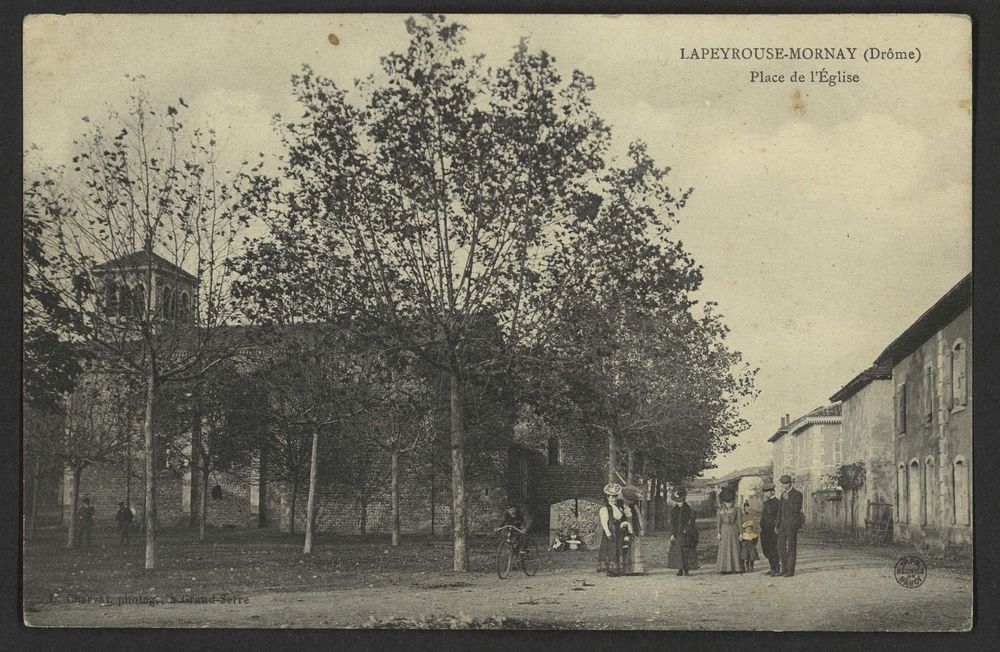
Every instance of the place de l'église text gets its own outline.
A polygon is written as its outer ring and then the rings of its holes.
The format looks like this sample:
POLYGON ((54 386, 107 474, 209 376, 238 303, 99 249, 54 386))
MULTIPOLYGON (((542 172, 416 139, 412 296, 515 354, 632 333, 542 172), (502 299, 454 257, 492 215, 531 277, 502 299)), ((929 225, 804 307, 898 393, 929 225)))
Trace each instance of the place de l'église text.
MULTIPOLYGON (((862 60, 866 62, 892 61, 919 62, 922 53, 919 48, 906 49, 871 47, 866 48, 850 47, 680 47, 680 60, 691 61, 801 61, 823 62, 856 61, 862 60)), ((777 72, 761 70, 749 71, 749 82, 754 83, 815 83, 831 86, 861 82, 861 76, 853 71, 822 67, 807 71, 777 72)))

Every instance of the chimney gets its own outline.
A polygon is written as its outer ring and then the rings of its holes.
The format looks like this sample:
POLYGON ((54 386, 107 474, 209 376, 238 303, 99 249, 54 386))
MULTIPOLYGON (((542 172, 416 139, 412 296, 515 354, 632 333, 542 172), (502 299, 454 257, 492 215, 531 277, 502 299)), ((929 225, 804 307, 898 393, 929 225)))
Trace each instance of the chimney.
POLYGON ((790 415, 787 413, 786 412, 785 419, 785 423, 786 427, 790 425, 790 415))

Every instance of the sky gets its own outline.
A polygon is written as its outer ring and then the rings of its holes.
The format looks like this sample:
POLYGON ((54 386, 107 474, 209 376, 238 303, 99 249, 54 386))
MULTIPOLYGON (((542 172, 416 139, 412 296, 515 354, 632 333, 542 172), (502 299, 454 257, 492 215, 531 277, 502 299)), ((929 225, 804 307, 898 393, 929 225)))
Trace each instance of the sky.
MULTIPOLYGON (((623 153, 629 141, 642 138, 659 164, 670 166, 674 187, 695 189, 673 232, 705 269, 699 299, 716 301, 730 331, 729 344, 757 369, 758 398, 742 412, 752 426, 708 476, 770 461, 769 438, 786 412, 794 418, 818 406, 872 362, 885 347, 971 269, 971 31, 966 17, 939 15, 861 16, 639 16, 451 15, 468 27, 468 49, 499 65, 509 57, 521 37, 554 56, 565 77, 578 68, 595 78, 594 108, 612 126, 615 151, 623 153), (855 60, 805 61, 684 59, 680 48, 855 48, 855 60), (832 86, 807 81, 810 70, 859 75, 859 81, 832 86), (920 59, 862 60, 866 48, 919 53, 920 59), (752 71, 785 76, 782 82, 750 82, 752 71), (806 74, 805 83, 789 80, 793 70, 806 74)), ((144 74, 153 102, 172 103, 183 96, 197 123, 216 127, 231 162, 281 149, 270 123, 275 113, 297 117, 289 80, 304 64, 344 85, 377 70, 380 55, 406 47, 405 15, 99 15, 31 16, 24 23, 24 141, 42 163, 68 163, 83 116, 99 118, 129 95, 127 75, 144 74)))

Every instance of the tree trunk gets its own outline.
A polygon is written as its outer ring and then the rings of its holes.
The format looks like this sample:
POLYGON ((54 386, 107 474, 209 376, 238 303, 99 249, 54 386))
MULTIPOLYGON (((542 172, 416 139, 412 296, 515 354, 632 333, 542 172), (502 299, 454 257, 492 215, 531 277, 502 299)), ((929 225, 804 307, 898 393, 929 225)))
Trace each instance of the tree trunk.
MULTIPOLYGON (((204 542, 206 538, 207 522, 207 511, 210 476, 210 472, 207 466, 202 473, 202 479, 200 491, 200 506, 198 510, 199 516, 198 526, 199 528, 199 541, 204 542)), ((192 485, 197 484, 192 481, 192 485)))
POLYGON ((430 535, 433 540, 435 532, 435 482, 434 459, 434 455, 432 450, 431 454, 430 471, 430 516, 431 520, 430 527, 430 535))
POLYGON ((266 455, 267 451, 267 447, 265 443, 260 449, 258 482, 258 515, 257 524, 258 528, 263 528, 267 527, 267 484, 266 475, 267 471, 266 467, 267 459, 266 455))
POLYGON ((79 489, 82 469, 75 463, 72 467, 72 474, 71 478, 72 484, 72 496, 70 510, 70 516, 67 541, 67 548, 72 548, 77 544, 78 532, 77 524, 78 520, 77 518, 79 499, 79 489))
POLYGON ((292 480, 292 494, 290 504, 289 527, 289 532, 294 534, 295 530, 294 523, 295 525, 295 513, 297 493, 298 484, 297 480, 292 480))
POLYGON ((452 370, 450 382, 451 434, 452 456, 452 503, 453 545, 454 551, 453 570, 457 572, 468 572, 469 562, 467 544, 467 530, 468 514, 466 509, 464 459, 465 438, 464 401, 462 382, 457 373, 452 370))
POLYGON ((312 554, 313 540, 315 504, 315 499, 318 464, 318 449, 319 431, 318 427, 313 427, 311 451, 309 483, 307 505, 305 532, 305 541, 303 550, 304 554, 312 554))
POLYGON ((147 391, 143 429, 145 448, 145 469, 146 473, 145 482, 146 486, 145 499, 145 569, 156 569, 156 507, 155 503, 156 489, 156 465, 155 460, 156 456, 154 436, 154 417, 156 390, 156 378, 152 367, 147 376, 147 391))
POLYGON ((399 499, 399 471, 398 467, 399 457, 398 451, 393 450, 391 456, 391 481, 390 485, 391 493, 391 512, 390 516, 391 524, 391 546, 400 546, 400 522, 399 499))
POLYGON ((643 470, 642 474, 644 491, 647 491, 644 506, 645 521, 644 525, 649 533, 655 532, 655 515, 652 508, 655 497, 653 490, 655 485, 651 482, 652 478, 647 473, 646 467, 648 466, 644 457, 643 464, 643 470))
POLYGON ((125 501, 126 505, 131 511, 131 478, 133 470, 133 462, 131 446, 131 433, 129 433, 126 440, 126 455, 125 466, 126 472, 125 476, 126 482, 126 492, 125 501))
POLYGON ((613 429, 608 429, 608 482, 612 483, 616 482, 618 458, 618 448, 615 433, 613 429))
POLYGON ((631 485, 633 484, 634 477, 635 461, 635 453, 633 449, 629 448, 627 452, 627 465, 626 484, 631 485))
MULTIPOLYGON (((194 473, 196 469, 201 471, 202 461, 202 423, 201 414, 196 410, 192 420, 191 451, 191 457, 192 481, 190 485, 190 516, 189 520, 191 527, 200 527, 202 520, 199 516, 199 511, 204 504, 198 495, 200 490, 198 483, 194 481, 194 473)), ((200 532, 198 540, 203 540, 200 532)))

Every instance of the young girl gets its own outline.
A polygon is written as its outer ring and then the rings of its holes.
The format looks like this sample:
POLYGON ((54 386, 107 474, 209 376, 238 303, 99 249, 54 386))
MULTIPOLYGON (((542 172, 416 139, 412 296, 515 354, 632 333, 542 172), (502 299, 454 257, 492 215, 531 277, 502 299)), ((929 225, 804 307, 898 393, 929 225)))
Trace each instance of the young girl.
POLYGON ((748 571, 753 573, 754 567, 754 562, 759 559, 757 548, 757 542, 759 534, 759 522, 757 517, 750 509, 749 501, 745 501, 743 507, 740 518, 742 531, 740 537, 740 558, 741 568, 744 572, 748 571))

